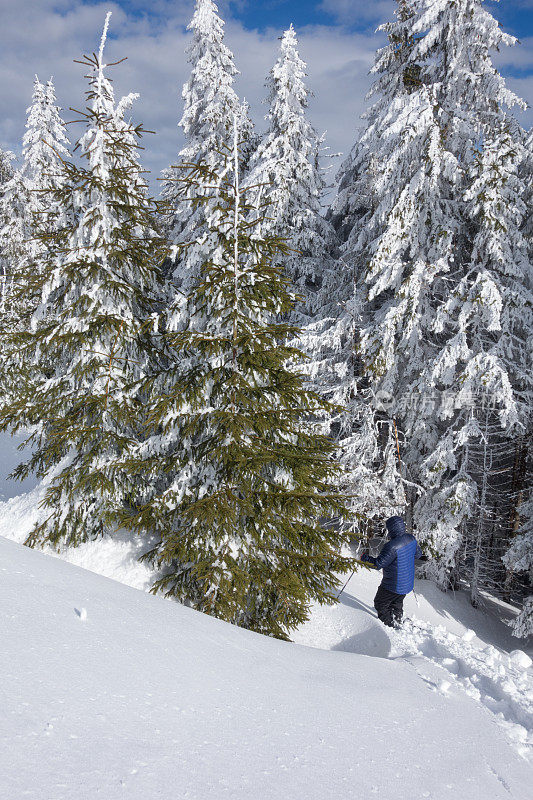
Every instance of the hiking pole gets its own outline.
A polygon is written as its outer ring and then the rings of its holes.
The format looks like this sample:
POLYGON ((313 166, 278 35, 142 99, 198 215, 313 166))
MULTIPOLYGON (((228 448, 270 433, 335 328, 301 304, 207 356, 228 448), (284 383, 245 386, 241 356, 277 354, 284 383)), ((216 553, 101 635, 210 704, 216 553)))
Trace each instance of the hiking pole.
MULTIPOLYGON (((344 591, 346 587, 357 570, 357 566, 356 566, 350 575, 348 579, 338 594, 336 598, 338 600, 344 591)), ((360 563, 362 563, 359 559, 355 559, 360 563)))
MULTIPOLYGON (((357 569, 357 565, 350 575, 348 579, 336 597, 337 601, 338 600, 344 591, 349 582, 355 573, 357 569)), ((356 553, 359 553, 360 546, 360 542, 359 542, 356 549, 356 553)), ((355 533, 355 528, 354 531, 355 533)))
POLYGON ((356 566, 353 571, 344 585, 338 594, 336 599, 339 599, 341 595, 344 591, 349 582, 355 573, 357 568, 356 566))

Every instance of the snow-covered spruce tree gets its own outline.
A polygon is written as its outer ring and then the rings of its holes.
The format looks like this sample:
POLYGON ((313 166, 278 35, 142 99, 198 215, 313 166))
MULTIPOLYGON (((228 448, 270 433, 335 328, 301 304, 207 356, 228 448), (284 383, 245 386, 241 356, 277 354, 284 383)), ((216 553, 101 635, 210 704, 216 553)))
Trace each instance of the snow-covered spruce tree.
MULTIPOLYGON (((193 34, 192 41, 188 48, 188 60, 192 67, 190 77, 183 87, 184 110, 179 124, 185 136, 185 146, 179 154, 178 163, 203 163, 219 170, 224 162, 224 150, 232 145, 233 119, 238 116, 243 151, 248 152, 253 138, 247 103, 241 104, 233 86, 238 71, 235 66, 233 54, 224 43, 224 23, 213 0, 196 0, 195 12, 188 28, 193 34)), ((172 272, 176 284, 186 292, 189 281, 195 281, 206 254, 203 244, 207 228, 203 206, 192 202, 190 197, 186 203, 178 190, 180 169, 175 166, 164 170, 162 196, 167 204, 165 228, 172 248, 172 272), (185 242, 190 245, 184 249, 181 245, 185 242)), ((212 193, 213 189, 207 185, 201 190, 206 194, 212 193)))
MULTIPOLYGON (((524 386, 524 326, 519 332, 510 330, 523 312, 526 326, 529 313, 528 287, 521 288, 524 272, 524 250, 519 231, 524 213, 521 188, 517 184, 517 152, 521 137, 516 125, 511 128, 504 109, 525 104, 508 89, 491 61, 491 50, 517 41, 504 33, 479 0, 461 0, 451 3, 423 1, 413 30, 417 38, 416 53, 423 68, 422 79, 433 89, 444 151, 456 159, 454 211, 464 216, 465 223, 455 241, 455 251, 444 286, 438 288, 433 302, 442 308, 434 324, 433 333, 419 384, 435 389, 436 403, 427 403, 428 414, 415 403, 403 423, 412 447, 410 462, 422 466, 415 476, 427 488, 414 511, 421 535, 440 556, 436 563, 438 580, 444 586, 460 572, 459 561, 466 567, 462 575, 471 581, 474 603, 478 595, 480 559, 484 551, 486 578, 500 562, 503 530, 509 517, 508 504, 498 503, 495 516, 487 507, 485 499, 498 493, 487 472, 510 473, 514 457, 514 446, 497 441, 504 428, 508 438, 515 424, 521 424, 513 409, 524 386), (439 436, 434 440, 427 439, 428 421, 439 436), (485 549, 495 538, 501 542, 492 554, 485 549), (512 298, 510 308, 499 308, 506 297, 512 298), (496 413, 486 415, 487 403, 496 413), (489 445, 484 431, 491 433, 489 445), (516 333, 522 343, 513 342, 516 333)), ((508 488, 500 477, 497 491, 506 495, 508 488)))
POLYGON ((49 233, 53 232, 55 215, 49 205, 50 197, 49 192, 58 187, 62 174, 61 159, 67 156, 69 143, 65 133, 65 126, 59 115, 59 110, 56 105, 54 87, 51 80, 44 86, 36 75, 31 105, 27 110, 26 132, 23 139, 23 160, 19 169, 14 172, 5 186, 0 199, 0 245, 2 252, 4 295, 3 326, 8 329, 18 325, 19 310, 13 301, 15 292, 19 297, 23 297, 23 308, 35 307, 37 300, 29 295, 33 272, 38 265, 43 246, 36 236, 37 225, 43 231, 47 226, 49 233))
MULTIPOLYGON (((378 76, 370 95, 376 101, 367 114, 367 124, 354 158, 360 178, 354 189, 356 195, 364 194, 371 186, 371 208, 348 237, 345 248, 346 256, 356 260, 356 276, 363 305, 362 324, 357 345, 363 375, 368 381, 370 390, 364 399, 375 407, 376 397, 387 400, 387 414, 378 413, 376 418, 383 426, 391 416, 401 433, 403 454, 410 463, 411 440, 405 437, 406 428, 400 405, 409 396, 426 359, 436 294, 442 294, 443 277, 453 260, 454 242, 461 225, 451 200, 456 163, 443 149, 433 93, 420 79, 420 66, 414 58, 415 40, 411 28, 416 17, 411 4, 400 1, 396 21, 383 26, 390 43, 378 53, 374 71, 378 76)), ((429 387, 420 382, 416 387, 419 403, 423 407, 427 404, 429 387)), ((431 420, 426 426, 424 447, 430 449, 433 438, 431 420)), ((388 443, 393 438, 390 422, 387 432, 388 443)))
POLYGON ((531 595, 524 600, 524 606, 519 614, 513 624, 513 635, 521 639, 526 639, 533 634, 533 595, 531 595))
MULTIPOLYGON (((511 516, 511 541, 509 549, 503 559, 508 572, 506 590, 511 589, 516 582, 516 576, 524 577, 526 592, 522 610, 513 625, 513 631, 516 636, 526 638, 533 634, 533 595, 531 591, 533 584, 533 499, 530 488, 533 484, 533 462, 531 444, 533 434, 530 429, 520 440, 522 460, 518 459, 514 471, 517 476, 514 481, 514 505, 511 516)), ((533 260, 533 127, 524 137, 523 159, 519 172, 519 176, 525 187, 524 201, 526 210, 526 215, 522 231, 528 249, 530 264, 533 260)), ((533 352, 533 330, 530 334, 529 352, 533 352)), ((530 287, 533 282, 533 271, 530 270, 530 287)))
POLYGON ((514 466, 528 423, 533 396, 533 367, 530 344, 533 327, 533 298, 526 242, 521 230, 526 211, 523 201, 523 188, 518 172, 522 157, 519 132, 509 119, 486 134, 482 149, 471 168, 472 183, 465 195, 468 216, 475 232, 469 267, 437 315, 436 329, 444 338, 437 359, 431 365, 431 382, 446 392, 446 406, 440 409, 441 418, 446 421, 446 429, 430 460, 433 471, 445 485, 449 483, 454 465, 459 465, 472 484, 472 504, 462 526, 465 562, 461 566, 461 574, 470 580, 472 602, 478 603, 480 588, 495 590, 502 586, 504 578, 501 560, 511 533, 510 525, 519 479, 514 466))
POLYGON ((453 236, 460 224, 454 214, 450 198, 455 162, 443 150, 433 94, 420 79, 420 68, 413 55, 417 43, 411 29, 416 16, 411 3, 399 2, 395 21, 382 26, 390 41, 377 55, 373 71, 377 77, 369 96, 373 103, 365 115, 365 128, 339 176, 341 190, 330 215, 344 240, 340 268, 353 276, 357 293, 345 306, 354 315, 341 317, 335 331, 344 360, 345 380, 338 387, 351 398, 349 416, 344 416, 343 447, 347 457, 347 471, 356 477, 363 463, 375 514, 380 514, 380 502, 390 510, 391 505, 405 506, 405 497, 394 458, 396 431, 393 419, 399 416, 399 399, 410 390, 423 362, 433 314, 431 300, 433 285, 447 269, 453 250, 453 236), (385 472, 387 489, 377 481, 379 468, 385 472))
POLYGON ((18 378, 14 365, 8 363, 5 340, 2 335, 21 328, 21 315, 28 306, 35 307, 36 301, 31 289, 32 281, 28 281, 35 267, 35 256, 38 250, 34 226, 34 213, 38 205, 36 195, 31 193, 29 181, 25 177, 21 169, 11 170, 11 176, 2 188, 0 196, 0 272, 1 290, 0 319, 0 405, 9 401, 12 388, 16 385, 18 378), (25 296, 17 290, 25 288, 25 296))
POLYGON ((158 290, 158 269, 163 257, 162 241, 154 230, 154 203, 148 198, 137 150, 142 130, 123 118, 136 95, 127 95, 116 105, 103 57, 109 18, 108 14, 98 55, 84 58, 81 63, 89 70, 88 108, 80 114, 87 127, 77 146, 86 165, 64 164, 64 177, 50 193, 51 205, 63 209, 53 237, 46 230, 40 240, 47 247, 33 278, 42 301, 36 311, 28 310, 22 329, 6 336, 11 361, 20 366, 21 378, 8 405, 0 410, 0 429, 31 429, 32 456, 15 470, 14 476, 22 478, 31 471, 51 479, 43 505, 47 516, 29 535, 27 542, 75 545, 105 532, 112 506, 126 502, 131 488, 130 476, 115 471, 111 480, 108 466, 137 433, 131 428, 132 406, 139 400, 131 384, 143 371, 154 350, 149 328, 154 296, 158 290))
POLYGON ((487 9, 483 0, 416 0, 417 12, 412 29, 416 39, 416 57, 424 62, 424 82, 434 85, 445 147, 466 166, 475 158, 479 144, 486 131, 501 121, 503 106, 510 108, 517 104, 524 109, 526 105, 505 85, 505 81, 493 64, 491 53, 505 46, 515 46, 517 38, 503 32, 498 22, 487 9))
MULTIPOLYGON (((367 114, 367 125, 347 167, 353 185, 344 182, 342 201, 349 219, 355 220, 351 231, 343 230, 345 259, 353 262, 358 285, 366 287, 363 324, 358 348, 373 394, 391 398, 390 409, 400 428, 409 477, 426 488, 413 510, 418 533, 438 559, 436 573, 445 586, 463 540, 463 524, 476 513, 478 494, 477 479, 465 460, 455 457, 455 433, 450 429, 449 410, 441 393, 447 386, 436 378, 435 364, 446 364, 442 357, 452 333, 435 323, 437 310, 458 287, 470 263, 476 225, 465 224, 466 206, 465 191, 471 179, 471 166, 484 134, 503 116, 502 107, 517 102, 491 64, 489 48, 512 43, 478 1, 398 3, 397 22, 385 26, 390 44, 379 52, 374 70, 379 76, 370 95, 378 98, 367 114)), ((475 437, 481 428, 475 424, 461 431, 475 437)), ((336 225, 342 227, 342 218, 337 214, 336 225)))
POLYGON ((526 638, 533 635, 533 595, 530 595, 524 602, 523 609, 517 617, 513 625, 513 634, 520 638, 526 638))
POLYGON ((201 202, 209 226, 203 247, 207 255, 195 284, 189 285, 186 312, 180 304, 170 310, 167 328, 171 363, 145 381, 152 434, 130 457, 126 470, 145 475, 146 495, 138 512, 124 515, 122 524, 156 537, 156 547, 146 556, 164 572, 153 588, 201 610, 246 628, 281 638, 306 619, 311 601, 333 603, 332 590, 338 583, 333 571, 345 571, 352 562, 339 555, 346 538, 335 525, 322 524, 324 520, 344 516, 344 498, 333 489, 338 471, 332 456, 332 442, 317 433, 311 419, 326 407, 318 395, 306 389, 303 378, 289 364, 302 355, 286 342, 297 330, 279 318, 290 313, 293 298, 278 263, 288 250, 280 237, 259 233, 264 217, 239 189, 239 153, 236 133, 234 152, 226 151, 222 169, 209 164, 183 165, 179 187, 186 202, 201 202), (202 190, 206 183, 217 188, 210 198, 202 190))
POLYGON ((14 170, 10 178, 1 188, 0 205, 0 254, 2 289, 2 312, 0 323, 2 327, 10 327, 15 317, 13 306, 13 296, 14 274, 15 268, 26 265, 34 247, 32 240, 33 229, 30 225, 30 217, 28 210, 32 200, 27 183, 19 170, 14 170))
MULTIPOLYGON (((3 230, 7 221, 6 216, 7 203, 4 203, 4 194, 7 186, 13 175, 13 168, 12 163, 15 157, 10 151, 5 151, 0 148, 0 230, 3 230)), ((0 249, 0 320, 2 320, 7 304, 7 298, 9 289, 8 272, 9 258, 4 247, 6 243, 2 236, 2 246, 0 249)))
POLYGON ((6 151, 0 148, 0 187, 3 187, 9 180, 12 176, 13 172, 13 168, 12 163, 15 157, 11 151, 6 151))
POLYGON ((30 181, 32 190, 43 191, 52 190, 61 185, 62 175, 61 168, 61 160, 68 157, 69 140, 66 135, 65 124, 60 115, 60 109, 57 105, 54 85, 51 78, 45 88, 36 75, 32 103, 28 110, 28 116, 23 143, 24 162, 22 168, 23 175, 30 181))
MULTIPOLYGON (((504 557, 504 562, 509 571, 513 573, 524 574, 529 583, 529 587, 533 587, 533 496, 529 496, 519 507, 519 513, 520 527, 518 533, 512 540, 511 545, 504 557)), ((525 597, 522 611, 512 624, 514 636, 526 638, 533 633, 533 595, 530 591, 530 595, 525 597)))
POLYGON ((322 140, 306 117, 309 94, 306 84, 306 65, 299 56, 297 36, 292 25, 282 36, 279 57, 267 79, 269 111, 267 118, 269 125, 268 130, 251 159, 246 184, 253 188, 255 205, 267 204, 268 208, 261 231, 285 237, 290 248, 284 264, 287 276, 302 299, 295 307, 294 321, 301 326, 317 316, 317 290, 325 278, 328 284, 327 291, 336 293, 333 280, 324 277, 333 270, 333 252, 335 245, 335 235, 332 227, 321 214, 321 202, 326 187, 319 161, 322 140))

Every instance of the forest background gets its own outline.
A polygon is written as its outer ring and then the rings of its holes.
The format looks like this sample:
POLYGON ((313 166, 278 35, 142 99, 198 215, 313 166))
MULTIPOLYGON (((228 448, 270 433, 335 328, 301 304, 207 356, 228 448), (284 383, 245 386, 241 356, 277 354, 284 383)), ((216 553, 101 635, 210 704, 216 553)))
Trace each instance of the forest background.
MULTIPOLYGON (((194 69, 184 91, 186 148, 176 160, 176 144, 166 163, 195 162, 189 173, 165 172, 164 195, 174 210, 163 226, 173 254, 165 269, 166 288, 158 284, 157 210, 144 196, 134 142, 140 133, 123 118, 134 97, 116 105, 102 60, 108 21, 98 53, 79 62, 90 70, 88 129, 79 144, 90 166, 86 177, 74 166, 60 177, 52 166, 50 187, 37 185, 49 171, 41 163, 66 151, 51 84, 40 120, 43 86, 36 82, 24 150, 25 166, 5 185, 4 220, 6 366, 2 428, 37 426, 43 449, 33 455, 29 468, 43 476, 74 448, 77 454, 46 502, 55 511, 27 540, 78 543, 81 537, 100 536, 111 519, 105 496, 111 486, 124 524, 142 508, 132 527, 149 538, 169 527, 150 559, 179 571, 157 583, 200 607, 212 595, 201 569, 190 585, 187 570, 205 557, 176 549, 175 527, 187 518, 177 507, 193 486, 200 513, 205 493, 221 484, 228 442, 242 444, 225 426, 237 409, 236 393, 218 392, 240 377, 252 391, 237 402, 255 420, 271 390, 268 413, 287 417, 286 423, 256 431, 249 443, 254 470, 273 456, 271 483, 256 495, 262 508, 286 521, 275 558, 263 551, 267 518, 242 511, 262 546, 255 550, 247 533, 241 549, 226 531, 208 558, 220 587, 220 564, 235 559, 257 591, 253 612, 244 583, 245 620, 221 608, 221 616, 260 630, 262 615, 287 613, 287 597, 306 574, 321 592, 327 589, 320 569, 344 571, 348 563, 332 562, 338 539, 310 529, 307 522, 343 514, 324 494, 332 479, 318 456, 325 443, 292 426, 295 410, 327 411, 327 432, 338 441, 354 532, 369 536, 378 520, 404 507, 434 563, 428 571, 444 589, 468 580, 475 606, 482 588, 510 598, 514 575, 532 569, 530 428, 531 416, 531 132, 527 132, 529 107, 512 89, 528 97, 528 70, 499 63, 504 79, 492 67, 490 53, 519 42, 503 31, 480 0, 399 0, 398 21, 385 27, 391 44, 376 56, 374 92, 362 135, 346 119, 343 128, 358 143, 336 179, 338 192, 326 221, 319 215, 323 184, 317 158, 324 140, 304 120, 308 89, 319 93, 297 52, 293 27, 283 35, 280 60, 269 78, 271 131, 257 140, 231 86, 235 72, 231 52, 222 46, 223 25, 211 0, 197 0, 189 59, 194 69), (270 344, 296 332, 286 324, 291 301, 270 262, 273 253, 302 297, 289 321, 302 326, 301 346, 311 357, 310 373, 315 390, 340 406, 320 406, 283 369, 291 351, 275 356, 270 344), (260 570, 280 566, 295 535, 298 555, 285 572, 286 590, 260 570), (197 407, 212 417, 218 440, 196 427, 204 417, 187 419, 197 407), (86 390, 94 398, 94 427, 86 421, 86 390), (127 362, 109 396, 112 365, 127 362), (102 394, 101 358, 110 357, 107 387, 102 394), (134 484, 139 470, 147 470, 144 496, 134 484), (57 142, 42 155, 45 128, 57 142), (275 504, 286 492, 298 507, 275 504), (223 203, 209 205, 216 183, 223 203), (175 340, 155 345, 162 329, 175 340), (40 244, 30 234, 39 218, 40 244), (149 321, 162 309, 161 328, 149 321), (285 450, 268 437, 280 434, 285 450), (288 235, 292 251, 276 237, 288 235), (177 576, 187 584, 175 593, 177 576), (509 114, 521 108, 519 123, 509 114), (264 595, 274 585, 276 598, 264 595)), ((125 88, 142 88, 142 78, 128 66, 143 60, 145 76, 161 54, 148 54, 141 41, 168 35, 167 4, 155 4, 152 15, 117 12, 128 35, 111 40, 107 63, 129 49, 125 88)), ((338 76, 327 100, 346 112, 345 97, 364 93, 366 80, 338 76)), ((339 5, 333 36, 371 41, 362 13, 354 27, 339 5)), ((75 11, 91 13, 97 6, 52 6, 66 33, 75 11)), ((309 596, 297 589, 292 627, 305 612, 309 596)), ((342 56, 317 21, 324 55, 342 56)), ((223 568, 228 600, 236 590, 235 571, 223 568)), ((212 515, 200 514, 208 540, 221 509, 212 515)), ((532 624, 532 597, 524 608, 524 635, 532 624)), ((143 165, 162 154, 147 141, 143 165)), ((227 523, 238 538, 245 529, 228 512, 227 523)), ((35 29, 38 21, 29 15, 17 35, 35 29)), ((244 99, 247 75, 235 46, 244 99)), ((159 86, 168 108, 181 107, 159 86)), ((147 129, 156 128, 149 110, 143 109, 147 129)), ((192 550, 205 540, 195 535, 192 550)), ((335 8, 315 8, 317 16, 335 8)))

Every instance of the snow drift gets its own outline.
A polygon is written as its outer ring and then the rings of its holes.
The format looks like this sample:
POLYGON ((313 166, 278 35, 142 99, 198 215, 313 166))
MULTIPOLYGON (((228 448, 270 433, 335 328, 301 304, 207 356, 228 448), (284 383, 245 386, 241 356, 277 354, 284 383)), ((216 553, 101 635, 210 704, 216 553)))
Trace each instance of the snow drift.
POLYGON ((182 798, 258 798, 262 800, 391 797, 403 800, 428 797, 437 800, 461 797, 527 800, 530 796, 530 764, 516 752, 484 707, 465 695, 435 690, 403 658, 389 659, 344 652, 330 652, 276 641, 236 628, 163 599, 149 595, 0 538, 2 632, 3 654, 1 686, 0 764, 2 800, 20 798, 93 800, 97 797, 148 800, 170 794, 182 798))

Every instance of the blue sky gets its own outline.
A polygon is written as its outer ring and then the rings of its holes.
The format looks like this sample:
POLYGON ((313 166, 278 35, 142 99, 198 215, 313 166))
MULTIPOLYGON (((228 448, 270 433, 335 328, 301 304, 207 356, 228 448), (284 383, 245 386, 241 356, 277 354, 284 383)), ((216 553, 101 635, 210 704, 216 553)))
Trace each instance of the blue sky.
MULTIPOLYGON (((249 0, 242 0, 242 2, 230 2, 230 11, 248 27, 256 27, 263 28, 273 26, 282 27, 291 22, 298 26, 313 24, 334 25, 347 16, 346 12, 351 7, 353 12, 349 21, 350 27, 357 30, 367 30, 380 20, 380 10, 385 4, 371 0, 367 0, 365 14, 361 13, 361 4, 356 0, 345 0, 345 2, 311 2, 307 0, 249 0)), ((533 3, 528 0, 503 0, 499 3, 489 1, 486 5, 508 31, 519 37, 533 35, 533 3)))
MULTIPOLYGON (((54 75, 58 98, 66 120, 73 116, 67 109, 82 106, 85 87, 82 69, 72 61, 97 48, 105 12, 112 10, 108 60, 128 56, 128 60, 115 71, 116 93, 139 92, 140 98, 134 108, 134 117, 158 135, 147 138, 143 164, 156 176, 167 165, 175 162, 183 140, 177 124, 182 111, 181 88, 190 71, 184 51, 189 39, 186 29, 194 8, 194 0, 0 0, 3 21, 0 30, 0 145, 19 153, 35 72, 43 81, 54 75)), ((240 75, 235 86, 239 94, 249 101, 257 129, 264 129, 264 79, 277 57, 280 33, 293 22, 300 38, 300 53, 308 65, 308 83, 313 95, 308 114, 320 133, 327 131, 327 141, 332 153, 348 153, 356 137, 370 82, 369 73, 376 49, 384 43, 383 35, 374 33, 378 23, 389 18, 396 4, 391 0, 218 0, 221 15, 226 21, 226 42, 233 52, 240 75)), ((495 55, 496 64, 508 78, 509 87, 533 105, 533 0, 503 0, 499 3, 489 0, 485 5, 522 44, 495 55)), ((520 118, 525 128, 533 124, 533 109, 520 118)), ((71 128, 71 137, 75 141, 81 132, 71 128)), ((339 157, 330 162, 333 170, 339 162, 339 157)))
POLYGON ((487 6, 500 22, 507 31, 512 33, 520 39, 526 37, 533 35, 533 4, 532 0, 525 0, 515 2, 512 0, 503 0, 500 3, 488 2, 487 6))
POLYGON ((247 0, 243 2, 230 2, 230 10, 249 28, 255 27, 264 28, 269 27, 286 28, 291 22, 298 28, 308 25, 317 24, 333 24, 335 20, 331 12, 324 10, 321 3, 315 3, 304 0, 264 0, 260 2, 253 2, 253 0, 247 0))
MULTIPOLYGON (((246 28, 264 30, 274 27, 280 29, 286 28, 291 22, 298 28, 311 25, 321 25, 334 26, 341 22, 353 30, 370 31, 385 18, 388 8, 395 5, 387 0, 320 0, 314 2, 310 0, 219 0, 219 6, 225 14, 241 21, 246 28)), ((533 0, 487 0, 486 5, 508 31, 519 37, 529 36, 533 34, 533 0)), ((140 15, 160 14, 161 4, 157 2, 145 2, 141 3, 137 0, 120 0, 120 4, 140 15)))
MULTIPOLYGON (((335 26, 341 23, 354 30, 371 32, 395 4, 390 0, 287 0, 219 0, 219 6, 226 18, 231 17, 237 19, 248 29, 258 29, 263 31, 269 28, 285 29, 291 22, 298 28, 313 25, 335 26)), ((533 0, 487 0, 486 6, 499 20, 505 29, 520 38, 533 35, 533 0)), ((160 2, 140 2, 140 0, 119 0, 120 5, 138 15, 160 14, 163 6, 160 2)))

